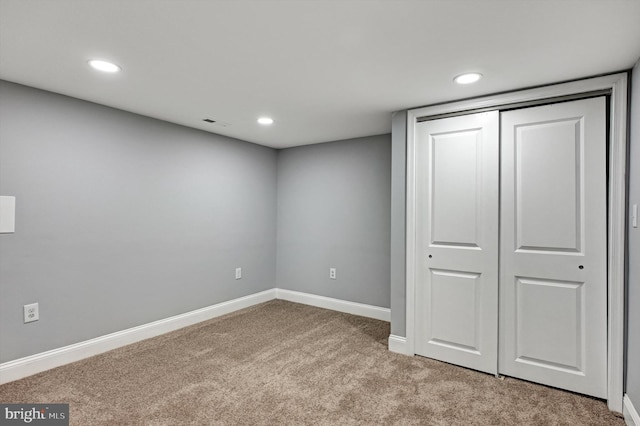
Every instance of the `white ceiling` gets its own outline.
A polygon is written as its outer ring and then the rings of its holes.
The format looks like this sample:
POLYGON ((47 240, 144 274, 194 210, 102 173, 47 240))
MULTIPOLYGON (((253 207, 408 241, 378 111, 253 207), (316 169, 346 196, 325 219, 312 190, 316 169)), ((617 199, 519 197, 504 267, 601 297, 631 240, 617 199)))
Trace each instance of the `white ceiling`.
POLYGON ((0 0, 0 78, 272 147, 281 148, 390 132, 391 111, 629 69, 640 56, 640 0, 334 0, 262 1, 234 0, 0 0), (117 75, 100 74, 88 67, 86 61, 93 58, 109 59, 124 69, 117 75), (479 71, 486 77, 473 86, 456 86, 452 77, 465 71, 479 71), (268 128, 257 124, 256 119, 264 114, 273 117, 276 123, 268 128), (227 128, 202 122, 204 117, 228 122, 227 128))

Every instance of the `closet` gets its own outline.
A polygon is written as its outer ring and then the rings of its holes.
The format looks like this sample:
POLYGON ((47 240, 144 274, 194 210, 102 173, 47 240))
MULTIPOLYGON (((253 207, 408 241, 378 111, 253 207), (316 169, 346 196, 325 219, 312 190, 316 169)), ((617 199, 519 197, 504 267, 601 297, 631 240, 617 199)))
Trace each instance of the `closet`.
POLYGON ((444 117, 422 117, 415 125, 415 354, 490 373, 511 376, 602 398, 607 396, 607 96, 594 97, 535 106, 495 110, 444 117))

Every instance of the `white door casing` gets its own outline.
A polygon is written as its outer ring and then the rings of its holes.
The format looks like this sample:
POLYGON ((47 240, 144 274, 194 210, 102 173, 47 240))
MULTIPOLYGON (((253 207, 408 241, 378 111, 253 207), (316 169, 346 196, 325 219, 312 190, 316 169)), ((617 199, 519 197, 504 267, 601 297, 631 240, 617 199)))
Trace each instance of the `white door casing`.
POLYGON ((494 111, 419 123, 416 150, 418 162, 416 173, 419 195, 417 199, 417 242, 419 249, 418 285, 416 289, 416 353, 489 373, 497 373, 498 255, 498 112, 494 111))
POLYGON ((627 122, 627 101, 628 73, 624 72, 564 83, 552 84, 535 88, 412 109, 407 111, 406 172, 406 229, 404 234, 406 243, 405 316, 406 338, 397 337, 390 349, 410 355, 415 354, 416 334, 415 302, 417 282, 418 248, 416 244, 416 226, 417 222, 416 207, 417 192, 416 171, 416 136, 420 118, 448 114, 498 108, 515 104, 541 101, 564 96, 573 96, 596 91, 603 91, 609 94, 609 107, 608 192, 607 267, 608 273, 607 306, 608 349, 607 364, 607 403, 610 410, 622 413, 623 401, 624 346, 624 317, 625 293, 624 289, 626 213, 626 184, 627 122))
POLYGON ((606 228, 606 106, 604 96, 501 113, 501 208, 500 275, 500 340, 499 367, 500 373, 602 398, 607 397, 606 228))
POLYGON ((600 97, 499 113, 495 111, 427 121, 417 124, 416 155, 417 160, 416 239, 420 261, 416 273, 416 354, 422 355, 486 372, 504 374, 599 397, 607 397, 606 291, 606 106, 604 97, 600 97), (498 256, 498 205, 499 195, 501 242, 498 256), (498 329, 498 282, 500 290, 500 325, 498 329), (499 353, 494 349, 499 335, 499 353), (501 179, 497 174, 500 157, 501 179))

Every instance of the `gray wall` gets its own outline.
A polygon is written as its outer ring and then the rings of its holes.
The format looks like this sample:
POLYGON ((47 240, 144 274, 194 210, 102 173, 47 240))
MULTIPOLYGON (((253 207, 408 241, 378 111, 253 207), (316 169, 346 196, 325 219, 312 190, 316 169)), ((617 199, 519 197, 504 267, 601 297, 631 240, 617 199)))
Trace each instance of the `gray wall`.
POLYGON ((17 196, 16 233, 0 235, 0 363, 48 350, 275 287, 276 219, 276 150, 179 126, 7 82, 0 82, 0 194, 17 196), (22 322, 22 305, 34 302, 40 303, 40 321, 28 324, 22 322), (243 280, 234 280, 234 267, 243 266, 243 280))
MULTIPOLYGON (((634 228, 629 225, 628 240, 628 284, 627 307, 628 316, 627 333, 627 352, 626 391, 636 410, 640 410, 640 228, 634 228)), ((631 83, 630 134, 630 157, 629 162, 630 166, 629 181, 629 207, 637 203, 640 209, 640 60, 633 69, 631 83)))
POLYGON ((392 192, 391 203, 391 334, 398 336, 406 337, 406 242, 405 238, 406 212, 406 129, 407 111, 394 113, 392 117, 392 154, 391 177, 392 192))
POLYGON ((278 152, 278 236, 277 277, 278 287, 383 307, 390 307, 389 283, 390 271, 390 135, 377 136, 285 149, 278 152), (337 280, 329 280, 329 267, 337 267, 337 280))

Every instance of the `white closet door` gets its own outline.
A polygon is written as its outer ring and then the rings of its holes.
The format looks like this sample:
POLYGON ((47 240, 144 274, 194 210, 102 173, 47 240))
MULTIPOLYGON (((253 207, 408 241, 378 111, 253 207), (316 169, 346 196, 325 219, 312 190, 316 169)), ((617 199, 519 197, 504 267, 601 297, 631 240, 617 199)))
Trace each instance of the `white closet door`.
POLYGON ((607 396, 606 373, 607 369, 606 300, 606 120, 605 98, 601 97, 501 113, 501 175, 500 339, 499 370, 503 374, 603 398, 607 396))
POLYGON ((498 211, 499 207, 498 156, 498 111, 428 121, 418 124, 417 152, 417 244, 418 262, 416 294, 416 353, 422 355, 482 371, 493 373, 497 372, 498 252, 498 211))

